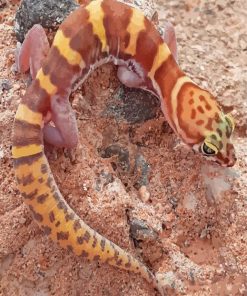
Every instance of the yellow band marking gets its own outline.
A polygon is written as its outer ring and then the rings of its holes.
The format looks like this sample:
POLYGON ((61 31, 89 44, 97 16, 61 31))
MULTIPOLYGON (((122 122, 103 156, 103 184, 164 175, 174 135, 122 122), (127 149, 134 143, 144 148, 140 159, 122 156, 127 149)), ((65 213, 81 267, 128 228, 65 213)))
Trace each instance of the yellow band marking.
POLYGON ((40 125, 41 126, 43 118, 43 117, 42 113, 37 112, 33 111, 26 105, 21 103, 18 108, 15 117, 16 119, 24 121, 28 123, 36 125, 40 125))
POLYGON ((29 145, 20 147, 18 146, 13 146, 12 149, 12 154, 13 158, 18 158, 33 155, 39 153, 43 151, 43 145, 31 144, 29 145))
POLYGON ((51 82, 49 75, 45 75, 42 68, 38 71, 36 78, 39 82, 40 83, 40 87, 44 89, 50 96, 54 95, 57 91, 57 87, 51 82))
POLYGON ((131 17, 130 22, 127 28, 127 31, 130 35, 130 40, 127 48, 124 50, 126 54, 129 54, 133 56, 136 54, 136 49, 138 36, 140 32, 146 29, 145 24, 145 17, 142 12, 138 10, 133 8, 133 12, 131 17))
POLYGON ((59 51, 60 55, 64 57, 70 65, 78 65, 82 68, 86 67, 85 66, 85 62, 84 62, 80 53, 74 50, 70 47, 70 43, 71 39, 70 38, 65 36, 62 30, 58 30, 54 39, 53 44, 59 51))
POLYGON ((107 51, 107 45, 106 34, 104 25, 103 20, 105 15, 103 10, 101 6, 101 2, 103 1, 93 1, 85 8, 89 13, 89 22, 92 24, 93 28, 93 32, 100 40, 102 44, 102 52, 107 51))
POLYGON ((153 79, 156 71, 162 64, 162 63, 166 61, 171 54, 171 53, 168 47, 165 43, 163 43, 159 45, 157 52, 153 61, 153 64, 151 69, 148 74, 148 78, 149 76, 152 80, 153 79))

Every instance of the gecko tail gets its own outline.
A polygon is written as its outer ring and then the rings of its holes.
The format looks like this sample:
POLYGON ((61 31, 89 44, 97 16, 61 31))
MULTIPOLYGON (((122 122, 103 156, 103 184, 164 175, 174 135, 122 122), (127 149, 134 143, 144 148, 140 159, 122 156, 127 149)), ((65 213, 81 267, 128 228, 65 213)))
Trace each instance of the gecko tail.
POLYGON ((75 254, 91 261, 95 260, 104 263, 111 265, 124 270, 130 271, 136 274, 140 274, 148 283, 152 283, 155 288, 161 291, 160 283, 155 276, 145 265, 111 241, 101 235, 86 224, 70 207, 64 199, 57 186, 43 151, 33 155, 15 158, 14 163, 17 181, 20 191, 31 211, 33 216, 43 231, 62 247, 71 251, 75 254))

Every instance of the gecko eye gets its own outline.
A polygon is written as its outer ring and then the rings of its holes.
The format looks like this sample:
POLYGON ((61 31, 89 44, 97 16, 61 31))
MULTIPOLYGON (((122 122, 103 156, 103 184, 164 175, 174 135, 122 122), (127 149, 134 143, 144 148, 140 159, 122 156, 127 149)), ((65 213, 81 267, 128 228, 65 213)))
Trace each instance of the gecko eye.
POLYGON ((226 116, 225 114, 225 118, 231 130, 231 132, 233 132, 235 127, 235 123, 233 118, 231 114, 227 114, 226 116))
POLYGON ((208 156, 217 154, 218 153, 218 149, 213 145, 209 143, 206 143, 204 142, 201 147, 201 149, 204 155, 208 156))

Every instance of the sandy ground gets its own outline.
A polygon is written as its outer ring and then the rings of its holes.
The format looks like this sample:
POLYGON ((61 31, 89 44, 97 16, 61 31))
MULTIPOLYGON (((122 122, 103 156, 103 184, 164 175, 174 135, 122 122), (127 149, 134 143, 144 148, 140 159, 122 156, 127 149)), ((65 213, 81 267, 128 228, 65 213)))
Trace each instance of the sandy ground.
MULTIPOLYGON (((92 74, 84 85, 72 97, 72 104, 76 111, 80 133, 80 143, 75 151, 57 150, 47 147, 47 155, 58 185, 69 204, 91 226, 142 260, 155 271, 163 272, 170 290, 167 295, 247 295, 247 150, 247 105, 246 101, 247 65, 247 4, 245 0, 210 1, 190 0, 161 0, 156 3, 161 25, 166 18, 176 26, 180 65, 195 81, 215 94, 226 111, 231 111, 235 117, 237 126, 234 137, 234 141, 238 156, 238 162, 233 168, 223 169, 206 161, 185 148, 167 125, 154 99, 148 119, 133 120, 133 111, 123 99, 119 104, 119 95, 123 90, 115 76, 116 70, 112 65, 107 65, 92 74)), ((0 1, 0 295, 47 295, 150 296, 155 294, 152 288, 138 276, 104 265, 87 262, 60 248, 42 233, 33 220, 16 188, 10 150, 11 146, 11 128, 16 108, 27 84, 27 77, 14 72, 14 53, 16 41, 13 31, 13 22, 18 0, 1 6, 6 1, 0 1)))

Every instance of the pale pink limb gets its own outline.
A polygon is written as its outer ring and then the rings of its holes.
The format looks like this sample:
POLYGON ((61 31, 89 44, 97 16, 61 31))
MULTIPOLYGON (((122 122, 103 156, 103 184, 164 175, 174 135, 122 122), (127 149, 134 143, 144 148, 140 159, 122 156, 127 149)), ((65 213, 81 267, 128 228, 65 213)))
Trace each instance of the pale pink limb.
POLYGON ((176 61, 177 61, 178 57, 177 50, 177 44, 175 30, 174 26, 169 22, 167 20, 163 28, 163 39, 168 46, 172 54, 176 61))
POLYGON ((52 113, 51 119, 55 126, 55 127, 50 124, 46 124, 43 129, 44 137, 46 142, 53 145, 57 147, 73 148, 77 146, 78 140, 78 131, 77 124, 74 111, 73 110, 67 97, 65 98, 56 96, 51 99, 51 115, 52 113))
POLYGON ((135 87, 136 88, 141 87, 141 86, 143 83, 143 79, 136 74, 136 73, 132 71, 126 66, 119 66, 118 69, 117 74, 118 78, 121 82, 122 84, 126 85, 126 86, 131 88, 135 87))
POLYGON ((33 80, 36 76, 37 72, 40 68, 42 62, 48 53, 50 48, 48 40, 45 32, 42 26, 38 24, 36 24, 29 30, 21 47, 18 51, 16 59, 17 68, 20 72, 24 73, 30 69, 30 73, 33 80))
MULTIPOLYGON (((60 97, 56 96, 51 99, 51 109, 48 115, 44 119, 44 123, 45 123, 43 131, 44 135, 44 140, 48 143, 58 147, 74 148, 77 144, 78 140, 78 130, 75 115, 72 109, 67 95, 61 95, 60 97), (52 121, 55 127, 48 123, 52 121)), ((35 24, 28 32, 17 57, 17 67, 20 72, 25 72, 30 69, 32 79, 35 79, 37 72, 41 67, 43 61, 46 57, 50 48, 45 32, 41 25, 35 24)))

